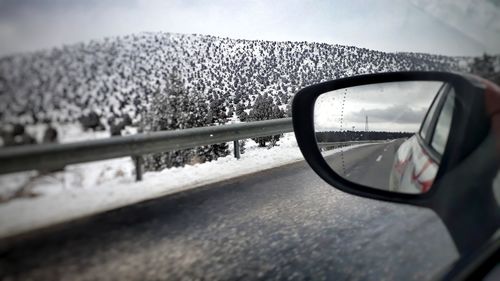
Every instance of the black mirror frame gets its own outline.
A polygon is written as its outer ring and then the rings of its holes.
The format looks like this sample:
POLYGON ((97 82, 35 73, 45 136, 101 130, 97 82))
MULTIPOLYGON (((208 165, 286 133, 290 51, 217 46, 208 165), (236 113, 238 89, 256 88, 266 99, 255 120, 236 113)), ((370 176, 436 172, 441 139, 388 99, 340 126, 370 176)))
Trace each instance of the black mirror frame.
MULTIPOLYGON (((316 138, 314 132, 314 105, 317 98, 324 93, 349 87, 380 83, 411 81, 440 81, 450 83, 455 87, 456 99, 464 106, 471 104, 476 97, 482 97, 475 92, 484 90, 479 79, 468 75, 444 72, 416 72, 401 72, 383 73, 362 75, 334 80, 309 86, 299 91, 293 98, 292 111, 294 131, 301 151, 306 160, 316 173, 328 183, 343 191, 356 195, 380 200, 426 207, 434 209, 435 204, 432 199, 439 188, 434 186, 429 192, 422 194, 410 194, 396 193, 372 188, 348 181, 333 171, 323 158, 316 144, 316 138)), ((445 150, 445 154, 456 145, 457 141, 461 140, 467 126, 463 126, 464 122, 468 122, 469 118, 463 114, 454 114, 454 116, 464 116, 463 120, 454 117, 452 123, 452 130, 445 150)), ((459 156, 452 159, 443 159, 435 181, 437 183, 441 175, 451 168, 452 164, 463 158, 459 156)), ((456 110, 468 110, 458 106, 456 110)), ((468 116, 473 113, 469 112, 468 116)))

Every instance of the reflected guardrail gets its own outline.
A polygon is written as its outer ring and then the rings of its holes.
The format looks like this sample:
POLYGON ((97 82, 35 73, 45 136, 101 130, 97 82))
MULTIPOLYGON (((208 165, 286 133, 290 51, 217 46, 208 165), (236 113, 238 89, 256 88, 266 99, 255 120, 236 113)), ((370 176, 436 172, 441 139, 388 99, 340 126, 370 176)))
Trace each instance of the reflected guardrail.
POLYGON ((332 142, 328 142, 318 143, 318 147, 321 149, 323 149, 327 150, 345 146, 353 145, 357 144, 374 143, 383 142, 383 140, 364 140, 362 141, 352 141, 332 142))

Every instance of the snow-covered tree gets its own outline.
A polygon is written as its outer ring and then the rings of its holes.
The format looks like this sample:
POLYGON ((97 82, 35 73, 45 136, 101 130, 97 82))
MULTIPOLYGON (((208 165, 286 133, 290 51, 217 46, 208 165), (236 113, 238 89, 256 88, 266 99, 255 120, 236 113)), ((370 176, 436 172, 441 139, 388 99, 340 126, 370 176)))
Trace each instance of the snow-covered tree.
MULTIPOLYGON (((254 103, 253 107, 250 111, 246 119, 249 121, 258 121, 275 119, 282 118, 285 116, 284 112, 276 105, 273 103, 273 99, 269 95, 266 94, 262 95, 258 95, 254 103)), ((267 142, 274 146, 281 136, 279 135, 272 136, 255 138, 253 140, 258 143, 260 147, 265 147, 267 142)))
POLYGON ((475 57, 471 65, 471 72, 484 78, 489 79, 500 85, 500 56, 493 56, 485 54, 481 57, 475 57))

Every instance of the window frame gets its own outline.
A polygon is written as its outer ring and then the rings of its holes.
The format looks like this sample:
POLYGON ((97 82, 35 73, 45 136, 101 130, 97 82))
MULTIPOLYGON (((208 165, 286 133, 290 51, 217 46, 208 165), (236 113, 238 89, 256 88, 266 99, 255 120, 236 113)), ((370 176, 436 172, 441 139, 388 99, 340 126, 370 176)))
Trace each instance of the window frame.
POLYGON ((449 131, 444 144, 443 151, 442 153, 438 151, 437 150, 433 145, 434 137, 436 133, 437 125, 443 113, 443 110, 448 100, 449 99, 451 99, 453 103, 453 107, 451 109, 450 123, 450 127, 451 127, 451 123, 453 119, 453 114, 455 106, 455 94, 452 87, 448 87, 446 93, 443 97, 442 102, 440 106, 439 114, 436 115, 436 121, 433 128, 431 136, 429 140, 429 148, 435 151, 439 156, 440 159, 446 147, 446 145, 448 141, 449 131), (451 93, 453 92, 453 97, 450 98, 451 93))
POLYGON ((442 155, 434 149, 431 145, 432 140, 434 135, 435 128, 448 94, 452 86, 448 83, 444 83, 441 87, 431 105, 431 106, 425 116, 420 129, 417 135, 417 140, 424 151, 435 163, 439 164, 441 160, 442 155), (430 117, 431 118, 424 137, 423 137, 421 133, 424 128, 423 127, 426 119, 430 117), (432 112, 432 116, 429 116, 430 110, 437 102, 436 107, 434 112, 432 112))

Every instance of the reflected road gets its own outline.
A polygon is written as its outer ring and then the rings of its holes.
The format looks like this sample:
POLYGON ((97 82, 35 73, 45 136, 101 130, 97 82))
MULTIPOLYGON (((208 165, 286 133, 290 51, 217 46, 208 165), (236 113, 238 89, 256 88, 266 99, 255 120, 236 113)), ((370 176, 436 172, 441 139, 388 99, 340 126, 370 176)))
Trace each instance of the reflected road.
POLYGON ((395 155, 397 150, 404 140, 399 139, 392 141, 365 145, 351 149, 347 148, 345 150, 329 156, 325 158, 328 164, 339 174, 354 182, 368 186, 375 187, 382 189, 388 189, 389 183, 389 178, 395 155))

